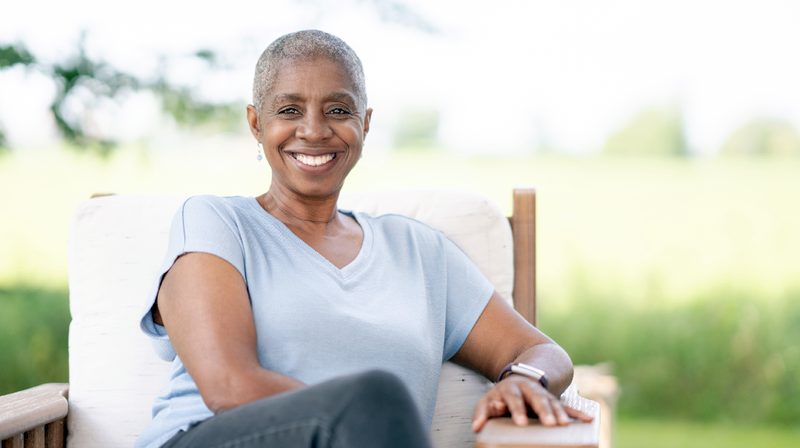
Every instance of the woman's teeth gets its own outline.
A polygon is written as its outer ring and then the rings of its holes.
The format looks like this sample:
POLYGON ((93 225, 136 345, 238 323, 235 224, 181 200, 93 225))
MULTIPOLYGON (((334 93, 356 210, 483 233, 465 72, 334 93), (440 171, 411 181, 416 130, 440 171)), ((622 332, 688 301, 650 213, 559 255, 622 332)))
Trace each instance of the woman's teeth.
POLYGON ((297 160, 306 165, 313 166, 319 166, 328 162, 336 157, 335 153, 318 156, 308 156, 303 154, 297 153, 292 153, 293 157, 297 160))

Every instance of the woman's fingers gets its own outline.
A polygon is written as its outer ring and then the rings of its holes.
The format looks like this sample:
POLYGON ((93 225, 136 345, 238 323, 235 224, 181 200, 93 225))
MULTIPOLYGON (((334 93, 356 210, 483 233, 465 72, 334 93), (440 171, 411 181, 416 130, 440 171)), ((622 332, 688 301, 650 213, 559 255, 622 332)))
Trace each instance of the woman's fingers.
POLYGON ((473 415, 472 430, 477 432, 482 429, 488 419, 510 413, 513 422, 519 426, 526 426, 528 422, 528 406, 536 413, 543 426, 568 425, 573 417, 583 422, 592 422, 593 417, 579 410, 564 406, 559 399, 538 384, 526 379, 518 379, 514 378, 498 384, 487 393, 478 404, 473 415))
POLYGON ((570 417, 575 418, 583 422, 591 422, 593 419, 593 417, 579 410, 569 407, 563 406, 565 411, 570 417))
POLYGON ((545 426, 552 426, 556 425, 563 426, 567 425, 575 418, 583 422, 589 422, 593 420, 593 417, 579 410, 563 405, 561 401, 553 396, 545 397, 534 394, 529 401, 530 406, 538 416, 541 423, 545 426), (541 400, 541 405, 536 404, 537 400, 541 400))
POLYGON ((557 423, 551 403, 550 397, 539 394, 535 394, 532 401, 529 404, 538 417, 543 426, 553 426, 557 423))
POLYGON ((490 392, 479 401, 472 418, 472 428, 474 432, 480 431, 488 419, 494 417, 504 415, 507 411, 507 407, 504 401, 490 392))
POLYGON ((484 402, 485 398, 478 403, 475 409, 472 419, 472 428, 473 432, 478 432, 483 426, 488 419, 487 406, 484 402))
POLYGON ((571 420, 567 410, 568 408, 562 404, 560 400, 542 388, 537 383, 530 386, 521 386, 527 402, 537 415, 541 423, 545 426, 552 426, 557 425, 561 426, 568 425, 571 420))
POLYGON ((566 408, 561 404, 560 400, 556 400, 552 406, 555 416, 557 425, 562 426, 568 425, 570 422, 570 418, 564 408, 566 408))
POLYGON ((515 385, 511 387, 506 387, 501 390, 503 398, 507 406, 513 420, 516 425, 521 426, 526 426, 528 421, 526 401, 520 388, 515 385))

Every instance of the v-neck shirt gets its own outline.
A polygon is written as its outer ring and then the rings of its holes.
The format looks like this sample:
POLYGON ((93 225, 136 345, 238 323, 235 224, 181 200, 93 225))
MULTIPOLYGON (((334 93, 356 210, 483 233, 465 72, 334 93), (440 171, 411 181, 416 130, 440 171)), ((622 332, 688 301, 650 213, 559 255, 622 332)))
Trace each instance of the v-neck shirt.
POLYGON ((170 380, 154 403, 153 420, 137 441, 136 447, 157 448, 180 430, 214 415, 205 405, 194 382, 175 353, 164 328, 154 323, 150 312, 164 275, 180 255, 198 251, 218 256, 235 267, 246 283, 256 328, 258 356, 262 367, 291 376, 311 386, 336 377, 377 368, 396 374, 407 386, 427 427, 431 426, 441 365, 458 351, 495 290, 468 257, 444 234, 408 217, 396 215, 373 217, 363 213, 340 211, 354 218, 364 232, 361 247, 355 259, 340 270, 259 205, 254 197, 194 196, 178 209, 172 224, 167 255, 148 296, 140 324, 161 358, 173 362, 170 380))
POLYGON ((319 266, 319 268, 344 281, 349 278, 363 268, 372 251, 373 237, 371 227, 361 222, 352 212, 342 211, 342 213, 355 219, 362 229, 363 237, 360 249, 355 259, 341 269, 336 266, 296 235, 282 222, 264 210, 255 198, 245 198, 253 201, 248 201, 248 205, 252 206, 257 216, 263 217, 263 225, 269 226, 271 230, 275 232, 275 237, 282 238, 286 245, 295 247, 304 253, 319 266))

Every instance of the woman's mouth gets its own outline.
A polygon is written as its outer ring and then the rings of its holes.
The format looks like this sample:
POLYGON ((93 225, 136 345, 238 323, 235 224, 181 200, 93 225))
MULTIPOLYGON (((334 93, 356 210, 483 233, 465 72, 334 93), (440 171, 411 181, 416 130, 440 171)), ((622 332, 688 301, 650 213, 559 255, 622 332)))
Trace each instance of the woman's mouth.
POLYGON ((332 153, 319 156, 311 156, 299 153, 292 153, 288 153, 295 159, 304 164, 310 166, 320 166, 336 158, 337 153, 332 153))

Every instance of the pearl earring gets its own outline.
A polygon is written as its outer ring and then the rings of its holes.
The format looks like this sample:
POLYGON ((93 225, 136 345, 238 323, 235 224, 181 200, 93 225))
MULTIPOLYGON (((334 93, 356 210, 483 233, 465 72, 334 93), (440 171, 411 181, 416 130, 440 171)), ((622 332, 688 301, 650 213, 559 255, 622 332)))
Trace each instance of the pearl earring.
POLYGON ((257 158, 256 156, 257 161, 261 161, 263 158, 262 153, 261 155, 262 149, 262 144, 259 142, 257 145, 259 149, 258 151, 257 158))

